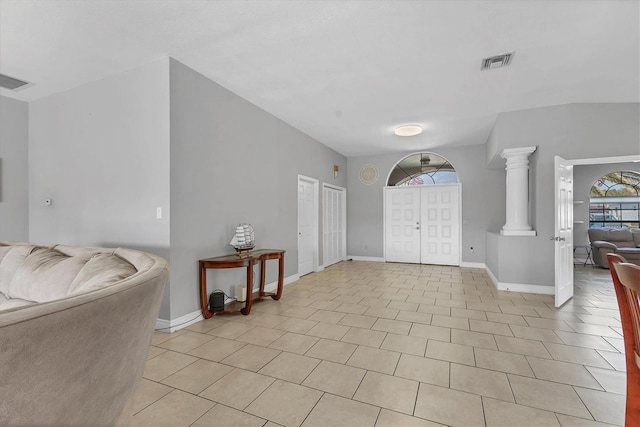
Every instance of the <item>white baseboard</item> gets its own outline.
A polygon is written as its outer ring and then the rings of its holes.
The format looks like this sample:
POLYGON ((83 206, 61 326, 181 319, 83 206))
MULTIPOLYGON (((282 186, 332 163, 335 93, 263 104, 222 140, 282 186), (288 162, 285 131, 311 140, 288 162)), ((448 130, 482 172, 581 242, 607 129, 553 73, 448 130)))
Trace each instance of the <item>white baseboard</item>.
POLYGON ((489 268, 485 266, 485 269, 492 281, 497 290, 524 293, 548 295, 555 295, 555 286, 536 285, 530 284, 511 283, 503 282, 499 282, 495 276, 489 268))
MULTIPOLYGON (((174 332, 205 319, 204 318, 200 310, 197 310, 175 319, 169 320, 157 318, 155 329, 164 332, 174 332)), ((298 280, 300 275, 296 274, 291 276, 284 278, 283 284, 285 286, 298 280)), ((265 291, 272 292, 277 289, 277 281, 265 285, 265 291)))
MULTIPOLYGON (((347 260, 348 259, 355 261, 381 262, 385 262, 384 257, 377 257, 355 256, 347 256, 347 260)), ((485 263, 466 262, 461 262, 460 267, 469 268, 476 268, 485 269, 486 267, 485 263)))
POLYGON ((460 267, 465 268, 471 268, 486 269, 486 267, 485 263, 469 262, 464 262, 464 261, 460 263, 460 267))
POLYGON ((485 266, 485 270, 489 276, 493 283, 496 288, 498 288, 498 280, 488 266, 485 266))
POLYGON ((324 265, 319 265, 314 272, 320 272, 324 270, 325 269, 324 265))
MULTIPOLYGON (((297 274, 295 274, 284 278, 283 282, 283 286, 286 286, 298 280, 299 280, 300 276, 297 274)), ((277 281, 275 281, 265 285, 265 291, 270 292, 275 291, 277 288, 277 281)))
POLYGON ((385 261, 384 257, 374 257, 354 256, 347 256, 347 260, 351 259, 351 260, 356 261, 360 261, 379 262, 385 262, 385 261))
POLYGON ((158 318, 156 321, 156 325, 155 330, 163 332, 167 332, 171 333, 195 323, 196 323, 204 319, 201 310, 198 310, 193 312, 186 314, 176 319, 168 320, 158 318))

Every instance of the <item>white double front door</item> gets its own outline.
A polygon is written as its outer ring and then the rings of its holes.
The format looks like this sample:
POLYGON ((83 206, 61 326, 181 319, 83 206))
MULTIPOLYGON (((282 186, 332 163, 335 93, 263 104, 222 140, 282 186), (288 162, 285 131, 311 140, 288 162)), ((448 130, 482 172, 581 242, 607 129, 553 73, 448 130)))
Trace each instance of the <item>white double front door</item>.
POLYGON ((451 185, 433 185, 421 187, 385 187, 385 261, 396 262, 447 265, 460 265, 460 183, 451 185))

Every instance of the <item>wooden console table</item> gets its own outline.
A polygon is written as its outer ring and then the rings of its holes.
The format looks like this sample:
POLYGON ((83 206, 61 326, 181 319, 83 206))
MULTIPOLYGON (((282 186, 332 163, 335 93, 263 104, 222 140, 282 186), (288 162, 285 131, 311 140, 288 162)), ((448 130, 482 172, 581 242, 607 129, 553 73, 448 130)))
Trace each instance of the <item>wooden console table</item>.
POLYGON ((200 280, 200 291, 201 307, 204 318, 207 319, 218 313, 224 313, 238 310, 228 309, 225 306, 225 311, 215 312, 209 311, 206 278, 206 269, 219 269, 247 267, 246 280, 246 305, 239 311, 244 315, 250 314, 253 298, 253 268, 259 261, 261 270, 260 277, 260 287, 259 291, 256 295, 259 299, 266 296, 271 296, 272 299, 277 300, 281 298, 283 287, 284 265, 284 258, 285 250, 269 249, 253 250, 248 256, 241 257, 236 254, 204 259, 199 260, 200 280), (265 261, 278 259, 278 277, 277 292, 264 292, 266 274, 265 261))

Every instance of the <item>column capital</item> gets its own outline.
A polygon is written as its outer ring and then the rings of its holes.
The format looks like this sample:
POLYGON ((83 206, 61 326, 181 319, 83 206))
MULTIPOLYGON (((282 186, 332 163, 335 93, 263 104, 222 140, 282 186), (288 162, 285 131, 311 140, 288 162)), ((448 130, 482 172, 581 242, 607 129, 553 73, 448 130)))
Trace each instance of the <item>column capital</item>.
POLYGON ((515 156, 523 156, 527 157, 537 150, 537 146, 532 146, 528 147, 520 147, 516 148, 504 149, 501 154, 500 157, 504 159, 515 156))

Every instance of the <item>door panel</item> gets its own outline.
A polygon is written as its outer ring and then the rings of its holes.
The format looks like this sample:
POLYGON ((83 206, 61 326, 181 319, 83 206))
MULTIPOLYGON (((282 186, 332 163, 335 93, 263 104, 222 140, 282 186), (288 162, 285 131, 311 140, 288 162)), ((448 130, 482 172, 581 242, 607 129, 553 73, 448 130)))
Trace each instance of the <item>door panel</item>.
POLYGON ((460 265, 459 194, 460 185, 434 185, 421 187, 421 209, 422 214, 421 255, 421 264, 460 265))
POLYGON ((420 263, 420 188, 384 188, 385 194, 385 255, 386 261, 393 262, 420 263))
POLYGON ((346 211, 344 204, 346 198, 344 192, 347 190, 324 186, 323 191, 323 235, 324 239, 323 262, 324 266, 327 267, 346 258, 345 237, 345 222, 344 218, 346 211))
POLYGON ((573 285, 573 170, 573 166, 566 160, 556 155, 555 160, 555 234, 552 238, 555 242, 555 306, 559 307, 573 297, 574 290, 573 285))
POLYGON ((314 207, 313 198, 313 183, 299 179, 298 184, 298 274, 301 276, 313 272, 314 240, 314 235, 313 231, 314 221, 313 211, 314 207))

